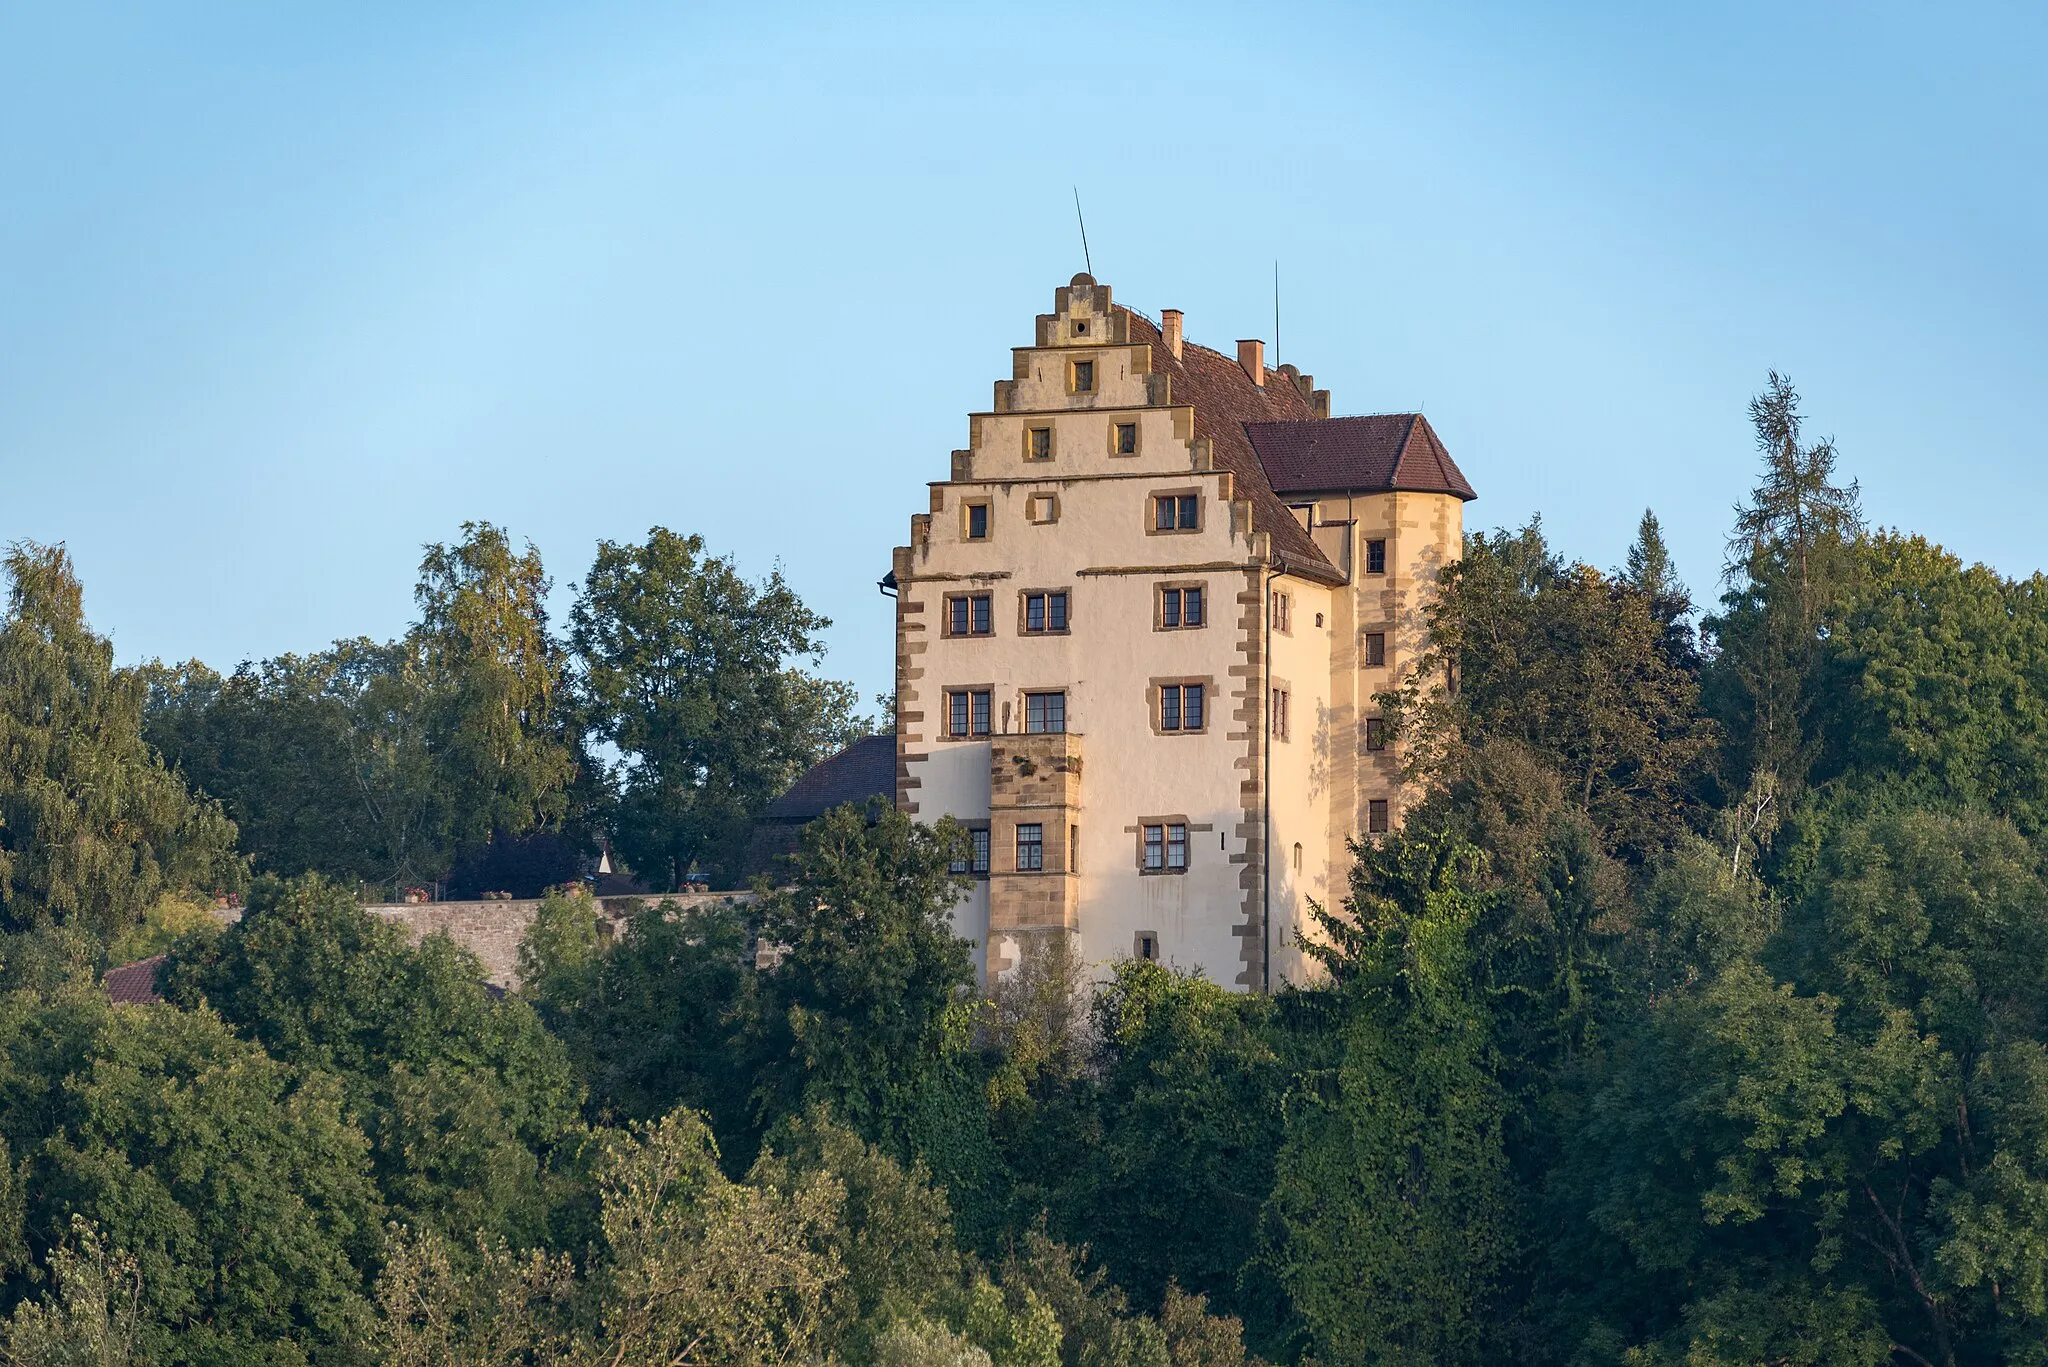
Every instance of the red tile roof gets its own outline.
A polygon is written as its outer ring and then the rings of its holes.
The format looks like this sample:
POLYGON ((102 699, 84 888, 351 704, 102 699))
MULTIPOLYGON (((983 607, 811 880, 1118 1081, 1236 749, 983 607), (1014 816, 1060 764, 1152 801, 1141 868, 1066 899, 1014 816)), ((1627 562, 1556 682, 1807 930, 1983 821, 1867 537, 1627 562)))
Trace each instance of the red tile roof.
POLYGON ((103 987, 113 1004, 154 1004, 164 1000, 155 990, 155 972, 168 956, 160 954, 145 959, 109 968, 103 973, 103 987))
POLYGON ((1331 582, 1343 583, 1343 575, 1324 556, 1295 517, 1277 497, 1245 428, 1247 424, 1276 422, 1321 425, 1308 399, 1285 373, 1268 366, 1265 386, 1254 386, 1237 359, 1184 340, 1182 358, 1172 357, 1155 322, 1131 309, 1128 340, 1151 347, 1151 366, 1171 376, 1170 402, 1194 406, 1196 436, 1209 438, 1216 465, 1232 473, 1235 496, 1252 503, 1252 530, 1271 534, 1273 550, 1287 569, 1331 582))
POLYGON ((767 823, 802 825, 847 802, 862 802, 873 796, 893 802, 896 789, 896 739, 893 734, 865 737, 808 769, 790 789, 767 805, 760 820, 767 823))
POLYGON ((1478 497, 1422 414, 1383 414, 1309 421, 1248 421, 1244 431, 1275 491, 1279 494, 1402 491, 1450 494, 1467 501, 1478 497))

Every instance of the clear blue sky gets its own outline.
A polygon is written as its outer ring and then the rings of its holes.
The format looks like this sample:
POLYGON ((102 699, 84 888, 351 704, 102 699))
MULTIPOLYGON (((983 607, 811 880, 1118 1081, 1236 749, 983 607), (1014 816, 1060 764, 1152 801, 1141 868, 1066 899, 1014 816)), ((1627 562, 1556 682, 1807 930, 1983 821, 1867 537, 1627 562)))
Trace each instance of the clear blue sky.
POLYGON ((2048 8, 2037 5, 1021 5, 923 8, 570 4, 29 5, 0 0, 0 539, 65 540, 83 569, 89 612, 126 659, 200 657, 218 666, 404 628, 420 545, 490 518, 542 548, 563 609, 599 538, 637 539, 654 523, 701 533, 756 574, 779 562, 802 596, 835 619, 827 668, 872 693, 890 685, 891 615, 873 584, 1039 310, 1080 264, 1070 187, 1084 196, 1096 274, 1141 309, 1184 308, 1191 337, 1215 345, 1272 333, 1272 263, 1282 262, 1282 358, 1314 372, 1344 413, 1423 407, 1481 493, 1472 525, 1516 524, 1539 509, 1560 549, 1604 567, 1620 560, 1644 505, 1657 508, 1695 591, 1714 588, 1729 511, 1755 472, 1743 405, 1773 366, 1792 375, 1880 522, 1909 526, 2011 574, 2042 565, 2048 416, 2048 188, 2048 8))

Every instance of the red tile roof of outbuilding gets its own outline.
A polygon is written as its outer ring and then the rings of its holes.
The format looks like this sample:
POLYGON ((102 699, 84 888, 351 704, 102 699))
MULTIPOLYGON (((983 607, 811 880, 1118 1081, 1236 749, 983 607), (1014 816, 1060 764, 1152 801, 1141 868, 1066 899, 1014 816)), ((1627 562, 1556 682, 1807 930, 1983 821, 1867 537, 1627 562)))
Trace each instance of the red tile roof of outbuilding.
POLYGON ((155 973, 167 956, 160 954, 145 959, 109 968, 103 973, 103 986, 110 1001, 115 1004, 152 1004, 164 1000, 155 990, 155 973))

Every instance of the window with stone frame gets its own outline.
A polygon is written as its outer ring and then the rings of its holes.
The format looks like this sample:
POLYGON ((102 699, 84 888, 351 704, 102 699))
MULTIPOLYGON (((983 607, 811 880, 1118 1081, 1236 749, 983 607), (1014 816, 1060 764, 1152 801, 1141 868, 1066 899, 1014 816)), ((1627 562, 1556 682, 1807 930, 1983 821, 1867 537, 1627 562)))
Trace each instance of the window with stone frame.
POLYGON ((955 689, 947 691, 947 734, 954 738, 971 738, 986 737, 991 734, 991 690, 985 689, 955 689))
POLYGON ((1028 591, 1023 596, 1023 630, 1025 634, 1063 634, 1069 630, 1069 594, 1065 591, 1028 591))
POLYGON ((963 537, 968 540, 987 540, 990 533, 990 504, 985 501, 974 501, 963 504, 963 537))
POLYGON ((1368 814, 1367 829, 1369 834, 1383 834, 1389 832, 1389 804, 1387 799, 1369 799, 1368 804, 1368 814))
POLYGON ((1118 455, 1133 455, 1137 453, 1138 425, 1134 422, 1113 424, 1112 453, 1118 455))
POLYGON ((1019 823, 1015 829, 1015 869, 1020 872, 1043 871, 1043 823, 1019 823))
POLYGON ((1032 734, 1051 733, 1063 733, 1066 729, 1065 693, 1061 691, 1041 691, 1025 693, 1025 731, 1032 734))
POLYGON ((1364 664, 1369 667, 1380 667, 1386 664, 1386 636, 1384 632, 1367 632, 1364 638, 1364 664))
POLYGON ((1195 629, 1205 625, 1205 589, 1199 585, 1162 585, 1159 590, 1158 624, 1161 630, 1195 629))
POLYGON ((1366 560, 1365 573, 1375 575, 1384 574, 1386 570, 1386 541, 1382 539, 1368 539, 1366 543, 1366 560))
POLYGON ((1053 455, 1053 432, 1051 426, 1040 426, 1027 429, 1026 440, 1026 458, 1033 461, 1050 461, 1053 455))
POLYGON ((950 637, 984 636, 993 634, 992 594, 962 594, 946 596, 945 634, 950 637))
POLYGON ((1157 727, 1160 732, 1178 734, 1198 733, 1206 728, 1208 699, 1206 682, 1177 682, 1158 685, 1157 727))
POLYGON ((1162 494, 1153 496, 1153 520, 1152 529, 1156 532, 1183 532, 1199 530, 1200 500, 1198 494, 1162 494))
POLYGON ((1147 874, 1184 873, 1189 865, 1189 829, 1185 821, 1160 820, 1141 824, 1140 871, 1147 874))
POLYGON ((1366 720, 1366 747, 1368 751, 1376 752, 1383 751, 1387 748, 1386 724, 1383 718, 1371 717, 1366 720))

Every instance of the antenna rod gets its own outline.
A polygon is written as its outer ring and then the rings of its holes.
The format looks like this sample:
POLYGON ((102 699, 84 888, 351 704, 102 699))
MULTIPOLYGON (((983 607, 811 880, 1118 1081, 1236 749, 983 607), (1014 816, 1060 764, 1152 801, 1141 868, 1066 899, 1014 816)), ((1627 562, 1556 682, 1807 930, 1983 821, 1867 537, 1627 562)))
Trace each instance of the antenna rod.
POLYGON ((1085 229, 1085 220, 1082 214, 1081 204, 1076 185, 1074 193, 1077 215, 1084 252, 1084 265, 1092 278, 1092 260, 1089 255, 1088 246, 1085 229))
POLYGON ((1280 353, 1280 282, 1279 263, 1277 258, 1274 265, 1274 299, 1275 317, 1274 340, 1274 358, 1277 366, 1280 353))

